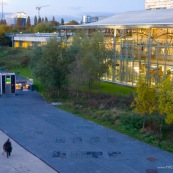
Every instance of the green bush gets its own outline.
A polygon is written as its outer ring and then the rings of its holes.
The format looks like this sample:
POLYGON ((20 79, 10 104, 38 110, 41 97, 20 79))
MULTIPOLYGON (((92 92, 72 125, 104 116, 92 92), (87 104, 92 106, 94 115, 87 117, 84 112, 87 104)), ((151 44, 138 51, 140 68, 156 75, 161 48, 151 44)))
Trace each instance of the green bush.
POLYGON ((121 116, 120 120, 123 126, 124 125, 128 127, 137 129, 141 129, 143 124, 143 117, 136 115, 124 115, 126 116, 121 116))
POLYGON ((0 63, 1 67, 2 67, 7 70, 9 70, 13 68, 21 68, 28 67, 29 62, 30 58, 30 54, 31 50, 29 49, 20 49, 19 47, 19 49, 7 47, 2 48, 1 46, 0 57, 0 63))

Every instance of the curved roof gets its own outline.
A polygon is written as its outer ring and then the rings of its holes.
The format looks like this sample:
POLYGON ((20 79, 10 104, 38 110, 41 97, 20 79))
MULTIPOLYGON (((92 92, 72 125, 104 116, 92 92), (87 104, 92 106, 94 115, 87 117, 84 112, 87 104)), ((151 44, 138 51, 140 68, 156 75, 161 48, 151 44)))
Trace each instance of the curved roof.
POLYGON ((114 16, 101 20, 97 22, 83 25, 84 26, 90 26, 94 25, 101 26, 99 25, 106 26, 104 25, 113 26, 117 26, 136 25, 173 25, 173 9, 162 9, 158 10, 149 10, 137 11, 133 11, 121 13, 115 14, 114 16))
POLYGON ((87 28, 136 28, 153 28, 155 27, 160 28, 164 28, 169 27, 173 28, 173 9, 161 9, 157 10, 148 10, 136 11, 132 11, 120 13, 115 14, 115 15, 99 21, 97 22, 80 25, 67 25, 55 27, 58 29, 68 29, 87 28))

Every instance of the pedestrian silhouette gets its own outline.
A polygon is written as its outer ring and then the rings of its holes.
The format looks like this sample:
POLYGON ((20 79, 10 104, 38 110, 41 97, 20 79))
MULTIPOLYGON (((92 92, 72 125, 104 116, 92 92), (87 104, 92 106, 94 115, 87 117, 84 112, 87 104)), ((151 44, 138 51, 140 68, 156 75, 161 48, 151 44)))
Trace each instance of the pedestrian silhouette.
POLYGON ((9 137, 5 143, 4 142, 3 148, 7 155, 7 159, 11 154, 12 150, 12 147, 9 137))

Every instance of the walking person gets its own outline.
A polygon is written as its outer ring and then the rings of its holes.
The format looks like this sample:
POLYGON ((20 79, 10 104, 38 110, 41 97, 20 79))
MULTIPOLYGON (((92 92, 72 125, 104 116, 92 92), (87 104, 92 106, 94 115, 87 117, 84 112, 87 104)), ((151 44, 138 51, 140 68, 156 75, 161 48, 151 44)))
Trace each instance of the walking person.
POLYGON ((11 155, 12 147, 10 139, 8 138, 6 142, 4 144, 5 150, 7 154, 7 158, 11 155))

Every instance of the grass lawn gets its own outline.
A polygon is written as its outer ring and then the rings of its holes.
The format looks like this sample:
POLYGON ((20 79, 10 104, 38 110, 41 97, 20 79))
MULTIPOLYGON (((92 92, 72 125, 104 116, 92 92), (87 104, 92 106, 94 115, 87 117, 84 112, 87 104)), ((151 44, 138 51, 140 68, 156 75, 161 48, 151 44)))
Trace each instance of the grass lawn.
POLYGON ((32 78, 32 74, 30 69, 28 68, 13 68, 8 71, 13 72, 20 76, 28 78, 32 78))
POLYGON ((135 92, 135 88, 133 87, 119 85, 114 83, 106 82, 101 82, 100 84, 100 88, 98 89, 92 89, 91 91, 94 93, 104 94, 117 95, 127 95, 131 94, 135 92))

